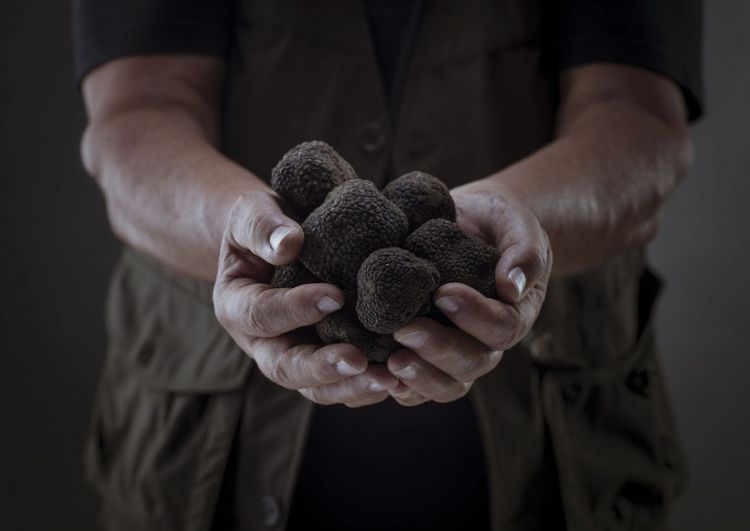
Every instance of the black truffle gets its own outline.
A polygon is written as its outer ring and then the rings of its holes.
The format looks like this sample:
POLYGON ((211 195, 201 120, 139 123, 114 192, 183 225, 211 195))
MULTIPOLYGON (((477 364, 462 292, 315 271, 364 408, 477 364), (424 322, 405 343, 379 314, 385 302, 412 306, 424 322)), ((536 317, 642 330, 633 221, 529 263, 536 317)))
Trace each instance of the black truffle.
POLYGON ((358 270, 364 259, 377 249, 401 245, 408 232, 408 222, 405 214, 395 205, 381 194, 372 182, 360 179, 352 179, 344 182, 329 193, 323 204, 314 210, 302 224, 305 237, 300 259, 307 269, 323 281, 332 283, 343 289, 356 288, 358 270))
POLYGON ((345 308, 327 316, 316 324, 315 328, 322 341, 327 344, 336 343, 350 343, 360 349, 370 361, 384 363, 390 354, 402 346, 390 335, 380 334, 372 332, 363 327, 353 310, 345 308))
POLYGON ((432 294, 440 283, 440 275, 434 265, 404 249, 395 247, 388 247, 373 252, 364 261, 359 269, 356 311, 360 321, 368 330, 382 334, 390 334, 404 325, 420 313, 425 313, 429 308, 432 294))
POLYGON ((383 194, 401 208, 409 220, 409 232, 413 231, 430 219, 442 218, 451 221, 455 221, 456 212, 454 203, 447 186, 439 179, 427 173, 417 171, 413 171, 398 178, 389 183, 383 190, 383 194))
POLYGON ((275 288, 292 288, 300 285, 321 282, 318 278, 308 270, 304 266, 298 259, 288 264, 277 266, 271 279, 270 285, 275 288))
POLYGON ((466 234, 455 223, 442 219, 433 219, 422 225, 407 238, 404 247, 418 256, 431 262, 439 272, 442 283, 457 282, 469 285, 487 297, 498 298, 495 283, 495 268, 500 257, 500 251, 466 234))
POLYGON ((355 172, 349 163, 345 160, 327 143, 320 141, 310 141, 298 145, 288 151, 272 170, 271 175, 271 187, 287 202, 299 219, 303 219, 323 202, 327 194, 334 188, 348 179, 352 179, 357 177, 355 172))
POLYGON ((364 352, 371 361, 383 362, 401 346, 390 335, 418 315, 426 315, 449 326, 452 322, 430 303, 434 291, 440 283, 459 282, 472 286, 487 297, 497 297, 495 286, 495 267, 501 255, 497 250, 463 233, 455 223, 455 206, 448 189, 439 179, 422 172, 412 172, 392 181, 381 193, 372 182, 357 178, 351 166, 324 142, 315 141, 297 145, 285 155, 272 171, 272 186, 302 223, 305 239, 298 261, 276 268, 270 284, 275 287, 293 287, 308 283, 325 282, 338 286, 344 293, 344 308, 325 317, 314 326, 318 334, 325 343, 349 342, 364 352))

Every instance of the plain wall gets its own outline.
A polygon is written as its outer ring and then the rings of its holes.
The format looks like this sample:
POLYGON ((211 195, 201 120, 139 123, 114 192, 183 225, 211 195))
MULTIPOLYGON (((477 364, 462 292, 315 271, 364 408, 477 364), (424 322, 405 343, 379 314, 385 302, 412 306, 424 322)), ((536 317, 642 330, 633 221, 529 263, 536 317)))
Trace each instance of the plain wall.
POLYGON ((651 261, 667 280, 667 287, 659 308, 657 328, 673 402, 691 470, 691 479, 674 519, 675 530, 750 530, 750 509, 747 505, 750 488, 750 425, 747 408, 750 403, 750 348, 746 334, 750 329, 750 119, 750 3, 746 0, 706 0, 705 74, 707 105, 706 119, 695 128, 696 156, 694 167, 668 205, 662 231, 652 246, 651 261))
POLYGON ((0 296, 0 348, 2 362, 0 374, 0 529, 10 530, 93 530, 98 502, 84 480, 81 464, 82 444, 87 426, 90 404, 104 349, 102 310, 110 270, 118 247, 110 234, 100 193, 94 181, 85 175, 79 162, 78 143, 84 124, 83 108, 72 78, 68 6, 66 1, 4 1, 0 13, 0 223, 2 289, 0 296))
MULTIPOLYGON (((66 1, 5 1, 0 18, 0 237, 3 286, 0 309, 1 354, 0 391, 0 528, 12 530, 85 530, 94 528, 97 501, 84 482, 80 459, 91 400, 104 349, 102 309, 109 274, 118 246, 110 235, 100 194, 79 164, 78 143, 84 124, 83 108, 71 77, 68 7, 66 1)), ((692 472, 690 485, 675 514, 675 529, 739 531, 750 528, 746 502, 750 464, 750 428, 744 406, 750 402, 747 380, 750 369, 750 352, 744 332, 750 328, 750 288, 745 274, 750 268, 750 224, 748 217, 750 194, 750 104, 750 4, 745 0, 712 0, 707 2, 706 53, 707 118, 696 128, 697 159, 693 170, 669 205, 663 230, 652 248, 653 263, 668 281, 659 308, 660 339, 671 393, 692 472)))

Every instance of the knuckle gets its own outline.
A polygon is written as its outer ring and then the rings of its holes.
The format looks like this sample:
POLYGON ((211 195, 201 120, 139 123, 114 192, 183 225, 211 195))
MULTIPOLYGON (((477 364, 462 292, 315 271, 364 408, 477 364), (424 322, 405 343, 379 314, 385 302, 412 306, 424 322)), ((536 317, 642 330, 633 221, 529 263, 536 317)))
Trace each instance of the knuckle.
POLYGON ((347 400, 351 402, 359 402, 371 400, 379 401, 390 395, 385 391, 372 391, 369 387, 369 383, 364 385, 359 385, 348 393, 347 400))
POLYGON ((254 233, 253 227, 257 225, 259 216, 254 213, 257 211, 256 205, 258 201, 258 196, 256 191, 250 191, 245 193, 238 198, 231 210, 228 222, 230 228, 229 232, 233 241, 241 247, 251 248, 253 241, 252 237, 254 233))
POLYGON ((310 373, 313 379, 321 383, 332 383, 339 380, 338 374, 333 367, 323 359, 318 358, 318 359, 313 360, 309 368, 310 373))
POLYGON ((494 332, 488 345, 493 351, 496 350, 502 351, 506 350, 516 343, 521 328, 520 317, 516 312, 510 312, 503 320, 502 326, 495 327, 494 332))
POLYGON ((479 375, 484 374, 488 368, 488 356, 481 354, 472 354, 470 355, 463 356, 463 365, 457 375, 457 380, 461 382, 466 382, 474 379, 479 375))
POLYGON ((420 350, 420 356, 434 365, 443 366, 453 364, 455 353, 458 352, 455 339, 451 334, 432 333, 428 333, 425 342, 420 350))
POLYGON ((273 356, 267 363, 264 372, 268 378, 285 388, 294 388, 293 384, 286 366, 281 356, 273 356))
POLYGON ((229 324, 230 320, 230 313, 226 305, 221 298, 214 297, 214 313, 217 320, 224 328, 229 324))
POLYGON ((545 271, 546 267, 547 255, 546 246, 542 245, 542 246, 536 248, 533 253, 530 262, 531 269, 532 275, 536 276, 540 275, 545 271))
POLYGON ((235 317, 234 313, 232 311, 231 306, 226 295, 226 289, 221 287, 217 284, 214 289, 212 296, 213 301, 214 315, 219 323, 226 328, 234 321, 235 317))
POLYGON ((304 395, 310 400, 320 405, 330 405, 334 403, 328 396, 319 389, 312 387, 314 388, 306 388, 304 395))
POLYGON ((393 353, 388 357, 387 364, 388 369, 392 372, 399 371, 406 367, 414 360, 414 356, 411 352, 406 349, 399 349, 393 353))
POLYGON ((262 337, 271 337, 276 335, 273 331, 273 327, 271 323, 272 319, 268 311, 263 311, 262 306, 256 302, 248 308, 248 324, 253 334, 254 335, 262 337))
POLYGON ((283 320, 302 326, 308 324, 318 318, 320 313, 316 307, 313 294, 306 291, 300 293, 299 290, 289 289, 282 293, 282 306, 284 310, 283 320))

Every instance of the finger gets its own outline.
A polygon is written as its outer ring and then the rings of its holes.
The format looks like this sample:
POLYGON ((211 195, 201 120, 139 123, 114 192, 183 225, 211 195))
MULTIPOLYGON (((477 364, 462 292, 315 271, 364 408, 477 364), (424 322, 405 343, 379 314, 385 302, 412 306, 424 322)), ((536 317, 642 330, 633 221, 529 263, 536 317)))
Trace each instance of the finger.
POLYGON ((472 198, 483 206, 477 210, 489 214, 475 219, 473 210, 464 208, 463 216, 473 218, 480 235, 485 233, 501 253, 501 257, 495 269, 496 290, 500 298, 507 302, 517 302, 522 298, 541 280, 547 277, 551 267, 552 256, 548 237, 535 216, 527 207, 507 197, 485 195, 472 198))
POLYGON ((288 263, 295 259, 301 251, 304 237, 302 229, 297 222, 285 215, 280 206, 277 196, 273 192, 259 191, 247 193, 240 197, 231 212, 227 227, 227 238, 231 246, 248 251, 273 265, 280 265, 288 263))
POLYGON ((450 402, 462 397, 467 393, 472 383, 462 383, 425 360, 409 349, 401 349, 390 355, 387 364, 389 370, 402 382, 421 395, 437 402, 450 402))
POLYGON ((496 290, 501 300, 508 302, 518 302, 528 293, 530 289, 548 277, 552 266, 552 255, 547 234, 536 224, 530 227, 522 225, 516 229, 515 233, 508 234, 500 244, 501 256, 495 269, 496 290))
MULTIPOLYGON (((415 353, 429 364, 440 370, 459 382, 467 382, 472 381, 487 373, 499 363, 502 352, 493 350, 481 341, 461 330, 444 326, 434 320, 426 318, 417 318, 395 332, 394 339, 415 353)), ((401 358, 397 355, 394 364, 401 358)))
POLYGON ((304 326, 311 325, 344 306, 344 293, 334 285, 322 283, 306 284, 291 288, 272 288, 267 284, 260 283, 248 278, 237 278, 232 281, 217 283, 214 290, 214 304, 217 317, 224 326, 230 329, 237 329, 248 336, 265 337, 274 337, 304 326))
POLYGON ((300 393, 307 398, 321 405, 357 403, 364 402, 371 399, 377 401, 387 398, 389 391, 397 385, 398 381, 384 366, 370 365, 364 373, 330 384, 300 389, 300 393))
POLYGON ((344 405, 350 408, 358 408, 382 402, 388 398, 389 394, 387 392, 374 395, 364 400, 352 402, 344 403, 344 405))
POLYGON ((369 365, 367 359, 361 351, 352 345, 343 343, 322 346, 311 344, 299 344, 299 339, 292 333, 275 338, 253 338, 249 340, 248 350, 263 374, 277 384, 288 389, 298 389, 338 383, 364 373, 369 365))
POLYGON ((498 300, 485 297, 471 287, 457 283, 449 283, 438 288, 434 295, 435 304, 457 327, 487 346, 494 351, 503 351, 512 347, 526 335, 536 319, 544 299, 544 291, 537 289, 533 290, 521 301, 515 304, 508 304, 498 300))
POLYGON ((400 380, 398 386, 389 392, 395 401, 401 405, 409 407, 420 405, 428 401, 428 399, 402 382, 400 380))

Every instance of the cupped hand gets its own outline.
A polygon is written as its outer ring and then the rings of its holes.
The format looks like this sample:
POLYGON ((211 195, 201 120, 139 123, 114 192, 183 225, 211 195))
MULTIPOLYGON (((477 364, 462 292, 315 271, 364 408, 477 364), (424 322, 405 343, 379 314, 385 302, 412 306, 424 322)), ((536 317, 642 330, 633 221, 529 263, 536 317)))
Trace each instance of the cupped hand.
POLYGON ((313 330, 309 328, 328 314, 341 308, 344 303, 343 293, 335 285, 323 283, 307 284, 292 288, 273 288, 268 284, 275 266, 292 262, 301 251, 304 236, 301 227, 283 213, 280 197, 271 192, 260 191, 246 193, 238 199, 229 216, 222 240, 218 271, 213 294, 216 317, 243 351, 252 358, 266 377, 285 388, 299 391, 304 396, 314 402, 325 405, 339 403, 354 407, 377 403, 387 398, 398 382, 383 366, 368 366, 368 361, 360 350, 349 344, 322 345, 313 330))
POLYGON ((512 347, 528 333, 537 317, 545 297, 552 265, 552 254, 548 238, 534 214, 523 205, 509 197, 493 193, 471 192, 453 192, 457 215, 457 224, 468 234, 496 247, 502 254, 495 270, 495 282, 498 299, 487 298, 469 286, 457 283, 447 283, 438 288, 433 297, 434 304, 455 324, 456 328, 444 326, 434 320, 422 317, 413 320, 394 333, 395 339, 405 347, 392 354, 387 363, 389 371, 399 379, 399 385, 389 392, 397 402, 408 406, 421 404, 426 401, 449 402, 462 397, 468 392, 474 381, 497 366, 504 351, 512 347))

